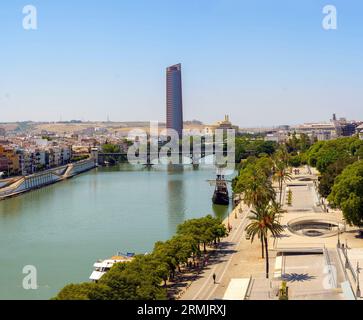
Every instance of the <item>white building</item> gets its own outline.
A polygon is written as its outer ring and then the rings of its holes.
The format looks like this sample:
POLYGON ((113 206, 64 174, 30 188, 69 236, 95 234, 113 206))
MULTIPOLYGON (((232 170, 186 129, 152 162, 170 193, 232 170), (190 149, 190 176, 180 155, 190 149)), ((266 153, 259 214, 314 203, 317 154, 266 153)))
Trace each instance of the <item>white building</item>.
POLYGON ((333 123, 307 123, 294 128, 294 130, 298 133, 304 133, 308 135, 310 137, 316 137, 318 141, 322 141, 334 139, 337 137, 336 128, 333 123))
POLYGON ((71 148, 67 146, 63 146, 61 150, 61 161, 60 165, 67 164, 71 159, 71 148))
POLYGON ((286 142, 288 138, 288 137, 285 131, 275 131, 277 132, 273 132, 267 133, 264 139, 266 141, 270 141, 278 143, 286 142))

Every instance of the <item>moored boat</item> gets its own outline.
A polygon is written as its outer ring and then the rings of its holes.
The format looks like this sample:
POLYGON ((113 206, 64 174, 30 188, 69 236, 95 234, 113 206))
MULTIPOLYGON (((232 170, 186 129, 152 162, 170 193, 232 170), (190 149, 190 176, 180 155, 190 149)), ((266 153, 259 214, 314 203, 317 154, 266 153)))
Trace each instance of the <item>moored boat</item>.
POLYGON ((104 260, 100 260, 98 261, 93 265, 94 269, 89 279, 92 281, 96 282, 100 280, 104 274, 105 274, 112 268, 114 264, 119 263, 125 263, 130 262, 134 259, 134 254, 132 253, 128 253, 125 255, 119 253, 119 254, 108 259, 104 260))
POLYGON ((229 200, 230 202, 228 189, 226 181, 224 177, 225 176, 220 173, 217 174, 216 185, 215 190, 212 199, 213 203, 219 205, 229 205, 229 200))

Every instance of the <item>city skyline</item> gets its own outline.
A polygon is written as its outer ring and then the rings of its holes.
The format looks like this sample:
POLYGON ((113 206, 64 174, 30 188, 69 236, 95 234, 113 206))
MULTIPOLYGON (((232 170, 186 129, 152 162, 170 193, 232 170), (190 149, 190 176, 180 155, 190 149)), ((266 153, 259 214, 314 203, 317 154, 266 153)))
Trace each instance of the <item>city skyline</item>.
POLYGON ((217 1, 183 2, 169 1, 167 6, 161 1, 135 3, 111 1, 105 7, 80 1, 76 5, 68 1, 52 4, 39 0, 34 2, 38 12, 38 29, 26 31, 22 27, 22 1, 4 1, 0 15, 0 26, 4 48, 0 53, 0 58, 3 62, 0 78, 0 94, 1 122, 26 121, 53 121, 77 119, 93 121, 106 119, 108 114, 112 121, 165 121, 165 103, 164 68, 178 61, 183 64, 184 90, 184 119, 199 119, 206 123, 213 123, 227 112, 240 127, 263 127, 277 125, 321 121, 334 112, 343 115, 348 119, 360 119, 362 106, 363 67, 359 53, 363 49, 360 40, 363 35, 359 14, 363 9, 363 5, 357 1, 334 1, 338 14, 338 29, 326 31, 322 27, 324 1, 307 1, 299 5, 280 0, 272 4, 267 1, 259 1, 253 4, 246 1, 217 1))

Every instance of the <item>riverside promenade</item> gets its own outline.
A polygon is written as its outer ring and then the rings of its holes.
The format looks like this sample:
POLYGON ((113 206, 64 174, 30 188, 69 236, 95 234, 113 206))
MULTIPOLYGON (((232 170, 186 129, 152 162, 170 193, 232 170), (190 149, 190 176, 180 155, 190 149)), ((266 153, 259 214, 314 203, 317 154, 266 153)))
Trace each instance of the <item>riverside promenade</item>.
POLYGON ((233 228, 228 237, 224 239, 219 248, 211 257, 206 267, 179 298, 183 300, 218 300, 223 298, 231 279, 238 278, 250 278, 251 282, 245 299, 254 300, 278 300, 278 291, 283 280, 288 284, 290 300, 331 300, 352 299, 357 282, 351 280, 349 274, 350 270, 345 270, 344 261, 337 250, 338 232, 337 226, 327 230, 320 226, 322 221, 335 222, 336 226, 340 225, 340 242, 349 244, 347 253, 352 265, 349 269, 353 269, 358 261, 363 266, 363 240, 357 236, 357 229, 345 225, 340 211, 331 209, 327 213, 314 185, 318 174, 307 167, 303 167, 298 174, 293 174, 293 179, 285 184, 283 190, 283 201, 286 212, 282 216, 280 221, 284 228, 283 234, 278 238, 269 237, 269 258, 270 266, 269 279, 266 279, 265 268, 265 261, 261 256, 261 244, 257 237, 251 245, 251 240, 246 239, 245 229, 249 222, 250 209, 242 204, 238 205, 224 222, 228 226, 228 219, 233 228), (307 220, 306 229, 301 229, 303 233, 291 232, 289 224, 307 220), (286 196, 287 190, 292 191, 292 204, 286 204, 286 196), (316 232, 321 230, 321 236, 314 234, 310 235, 310 231, 316 232), (215 273, 217 282, 212 279, 215 273))
POLYGON ((241 202, 230 214, 224 221, 226 225, 230 224, 232 229, 228 237, 224 238, 220 245, 218 250, 211 257, 207 265, 196 280, 192 282, 188 289, 181 296, 180 300, 213 300, 222 298, 232 278, 248 278, 252 276, 255 278, 254 290, 256 299, 267 299, 269 292, 269 281, 264 278, 265 260, 261 258, 261 249, 260 242, 256 239, 251 245, 251 241, 245 239, 245 228, 249 221, 248 216, 250 212, 249 208, 241 202), (216 274, 216 284, 213 280, 213 274, 216 274))

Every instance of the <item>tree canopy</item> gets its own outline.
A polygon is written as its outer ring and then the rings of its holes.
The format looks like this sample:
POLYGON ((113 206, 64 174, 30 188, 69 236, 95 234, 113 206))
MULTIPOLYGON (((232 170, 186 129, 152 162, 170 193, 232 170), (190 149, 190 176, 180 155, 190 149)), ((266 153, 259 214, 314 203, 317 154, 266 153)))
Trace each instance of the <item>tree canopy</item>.
POLYGON ((125 263, 117 263, 96 283, 89 283, 71 284, 64 287, 54 299, 57 300, 160 300, 167 299, 167 290, 165 286, 167 280, 173 280, 175 275, 176 270, 180 271, 181 264, 187 265, 189 259, 200 256, 200 245, 204 245, 205 250, 207 244, 214 242, 227 235, 227 231, 225 226, 220 219, 214 217, 210 216, 197 219, 188 220, 181 224, 178 228, 177 234, 169 240, 164 242, 160 241, 155 244, 153 252, 150 254, 136 256, 131 262, 125 263))
POLYGON ((333 140, 325 141, 320 141, 314 144, 309 150, 306 155, 309 164, 314 167, 318 169, 321 174, 325 173, 328 167, 339 159, 343 159, 351 157, 357 156, 357 152, 360 150, 363 145, 363 141, 358 139, 357 137, 347 137, 333 140))
POLYGON ((120 146, 118 145, 107 143, 103 145, 102 146, 102 152, 105 153, 119 153, 120 151, 120 146))
POLYGON ((262 138, 252 139, 244 137, 237 137, 235 141, 235 145, 236 163, 240 163, 244 159, 248 158, 250 156, 257 156, 265 154, 266 155, 272 155, 277 148, 277 143, 270 141, 266 141, 262 138))
POLYGON ((347 222, 354 225, 362 226, 363 216, 363 159, 352 164, 345 168, 341 175, 337 177, 331 193, 328 198, 329 202, 333 205, 341 209, 347 222))

